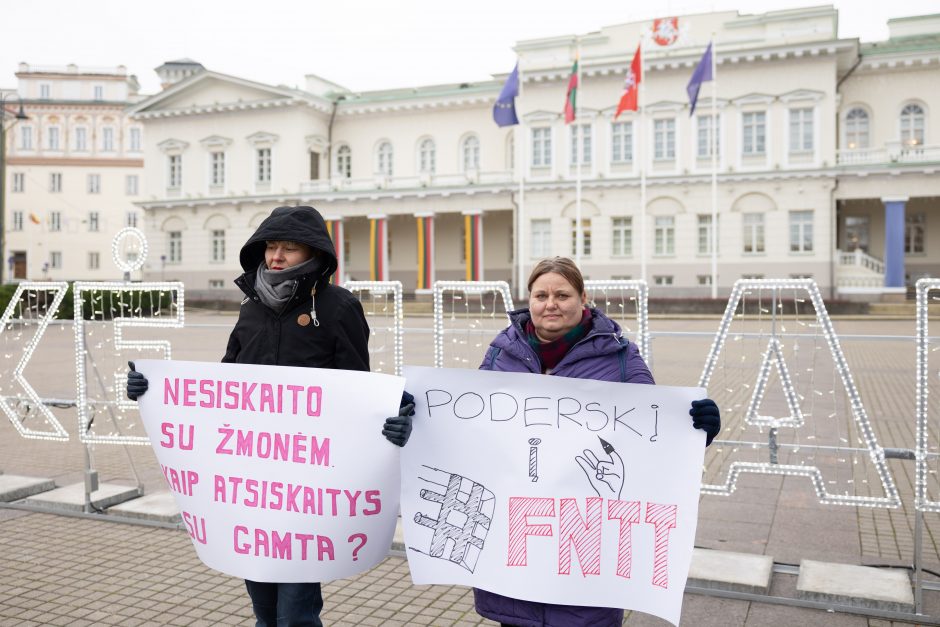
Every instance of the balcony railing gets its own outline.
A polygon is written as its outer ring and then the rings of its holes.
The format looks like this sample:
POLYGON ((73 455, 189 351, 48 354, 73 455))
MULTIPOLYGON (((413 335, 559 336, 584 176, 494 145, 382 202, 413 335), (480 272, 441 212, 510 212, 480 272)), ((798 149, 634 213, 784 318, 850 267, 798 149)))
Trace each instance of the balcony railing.
POLYGON ((866 165, 901 164, 913 164, 940 161, 940 146, 909 145, 898 142, 890 142, 879 148, 849 149, 842 149, 837 152, 837 163, 842 166, 866 165))
POLYGON ((431 174, 425 173, 414 176, 396 176, 390 177, 379 174, 366 178, 348 178, 338 177, 301 183, 300 189, 301 193, 317 193, 367 191, 380 189, 399 190, 429 188, 462 187, 472 185, 512 184, 513 176, 512 171, 481 172, 469 171, 465 173, 441 174, 431 174))
POLYGON ((856 249, 850 252, 837 251, 840 266, 845 267, 850 267, 863 268, 880 275, 884 274, 885 270, 883 261, 866 253, 860 249, 856 249))

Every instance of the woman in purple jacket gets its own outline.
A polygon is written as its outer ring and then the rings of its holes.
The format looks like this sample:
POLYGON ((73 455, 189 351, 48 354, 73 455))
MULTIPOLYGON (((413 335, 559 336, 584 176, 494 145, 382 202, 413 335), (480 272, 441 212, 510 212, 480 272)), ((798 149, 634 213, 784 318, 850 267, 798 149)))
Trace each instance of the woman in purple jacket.
MULTIPOLYGON (((655 384, 652 376, 634 344, 623 338, 618 324, 596 309, 587 307, 582 273, 569 258, 556 257, 541 261, 533 270, 528 280, 529 308, 510 312, 511 324, 493 340, 480 367, 485 370, 539 373, 549 375, 617 382, 655 384)), ((622 625, 622 609, 559 605, 510 598, 480 589, 474 589, 476 612, 505 626, 524 627, 610 627, 622 625)), ((710 398, 693 402, 690 411, 694 427, 706 431, 706 447, 721 429, 718 406, 710 398)))

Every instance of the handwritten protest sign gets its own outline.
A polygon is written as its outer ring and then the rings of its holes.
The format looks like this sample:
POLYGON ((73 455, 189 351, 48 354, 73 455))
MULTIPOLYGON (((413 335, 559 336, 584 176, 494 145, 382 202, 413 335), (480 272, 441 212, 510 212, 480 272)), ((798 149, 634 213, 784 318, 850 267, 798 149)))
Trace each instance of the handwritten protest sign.
POLYGON ((519 599, 560 604, 629 608, 657 615, 677 625, 694 542, 705 434, 693 429, 688 411, 692 400, 706 397, 702 389, 601 382, 529 374, 405 367, 408 390, 417 397, 413 436, 402 454, 402 517, 409 564, 414 582, 470 585, 519 599))
POLYGON ((200 559, 211 568, 238 577, 271 582, 314 582, 346 577, 368 570, 387 556, 397 518, 399 494, 398 449, 380 434, 385 416, 396 414, 403 387, 402 378, 379 374, 336 370, 156 360, 136 361, 137 370, 149 378, 149 391, 139 399, 140 411, 149 438, 200 559))

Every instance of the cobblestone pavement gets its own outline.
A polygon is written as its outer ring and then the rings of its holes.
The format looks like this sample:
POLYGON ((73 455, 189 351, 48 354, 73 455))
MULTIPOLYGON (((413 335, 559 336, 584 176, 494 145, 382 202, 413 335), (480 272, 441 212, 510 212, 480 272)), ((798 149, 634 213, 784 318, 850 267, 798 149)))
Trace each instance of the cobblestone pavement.
MULTIPOLYGON (((251 613, 242 582, 207 569, 197 559, 185 532, 0 508, 0 625, 211 625, 251 625, 251 613)), ((703 547, 771 555, 777 562, 797 564, 807 558, 840 563, 910 565, 913 559, 913 462, 893 460, 888 463, 904 505, 897 510, 820 505, 808 481, 802 477, 744 476, 731 496, 703 496, 696 544, 703 547)), ((404 560, 390 556, 382 565, 358 577, 325 585, 324 621, 331 625, 407 624, 460 625, 492 624, 473 613, 471 592, 458 586, 412 586, 404 560)), ((911 339, 884 340, 877 343, 843 339, 843 349, 881 446, 914 448, 914 345, 911 339)), ((0 421, 0 472, 54 478, 59 486, 81 481, 87 453, 74 436, 78 420, 73 409, 55 410, 73 438, 65 443, 21 439, 7 419, 0 421)), ((686 594, 682 625, 890 625, 888 621, 789 607, 686 594)), ((699 378, 718 320, 652 320, 654 373, 659 384, 694 385, 699 378), (667 332, 698 332, 702 336, 658 335, 667 332)), ((162 475, 149 447, 90 446, 91 460, 103 481, 143 486, 146 491, 164 489, 162 475)), ((54 328, 27 372, 43 397, 74 398, 74 363, 71 333, 54 328)), ((173 338, 175 359, 217 361, 234 318, 229 315, 187 313, 187 328, 163 333, 173 338)), ((409 364, 431 365, 433 352, 429 318, 406 319, 405 358, 409 364)), ((914 335, 914 321, 837 320, 834 327, 839 334, 914 335)), ((940 572, 939 526, 936 515, 925 516, 924 565, 940 572)), ((467 365, 473 364, 493 329, 484 322, 477 333, 466 335, 467 365)), ((774 594, 791 594, 796 577, 775 578, 774 594)), ((663 625, 662 621, 643 615, 627 615, 625 625, 663 625)), ((925 596, 927 614, 938 616, 937 601, 931 592, 925 596)), ((716 448, 706 461, 721 455, 716 448)))

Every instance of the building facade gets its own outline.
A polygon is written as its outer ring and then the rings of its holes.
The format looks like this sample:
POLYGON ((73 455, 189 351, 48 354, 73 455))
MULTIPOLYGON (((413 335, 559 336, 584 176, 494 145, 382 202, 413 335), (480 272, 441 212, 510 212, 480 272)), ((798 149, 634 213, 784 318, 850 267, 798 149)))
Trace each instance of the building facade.
MULTIPOLYGON (((17 93, 29 118, 8 129, 6 151, 5 252, 7 279, 100 280, 121 279, 121 274, 112 261, 112 238, 124 226, 142 226, 143 211, 134 204, 140 197, 143 168, 144 126, 125 115, 127 106, 139 100, 137 79, 123 66, 108 68, 87 68, 75 66, 43 67, 21 63, 17 75, 17 93)), ((18 101, 8 97, 8 105, 18 101)))
POLYGON ((506 75, 491 81, 356 93, 311 74, 303 90, 271 86, 205 70, 188 60, 163 71, 165 90, 128 108, 130 123, 146 128, 140 206, 152 251, 144 272, 145 279, 182 279, 195 299, 237 297, 232 280, 239 272, 238 248, 274 206, 311 203, 327 217, 337 244, 342 279, 401 280, 406 290, 420 292, 439 279, 507 280, 517 285, 539 259, 552 255, 578 256, 587 278, 646 278, 653 296, 710 296, 713 227, 717 230, 717 292, 724 296, 739 277, 813 277, 827 294, 847 297, 896 292, 922 274, 940 274, 940 183, 936 176, 940 138, 930 120, 940 103, 940 16, 891 20, 889 40, 872 44, 837 37, 837 12, 829 6, 752 15, 729 12, 681 16, 654 34, 651 22, 621 24, 588 34, 519 42, 517 46, 522 88, 515 106, 522 124, 502 129, 493 123, 492 108, 506 75), (642 110, 614 116, 633 53, 643 42, 642 110), (705 84, 692 116, 685 87, 710 40, 715 43, 717 82, 705 84), (562 111, 573 58, 580 57, 577 120, 566 125, 562 111), (712 146, 716 145, 716 221, 713 225, 712 146))

